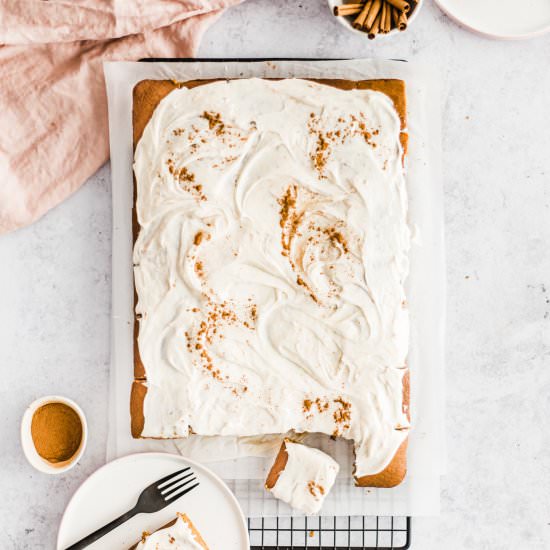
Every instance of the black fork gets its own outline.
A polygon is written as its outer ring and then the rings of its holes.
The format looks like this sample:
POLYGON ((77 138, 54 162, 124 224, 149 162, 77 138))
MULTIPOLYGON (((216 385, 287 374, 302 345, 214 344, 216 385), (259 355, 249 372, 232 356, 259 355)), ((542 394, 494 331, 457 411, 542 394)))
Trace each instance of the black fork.
POLYGON ((85 548, 134 516, 140 513, 151 513, 159 511, 173 502, 177 499, 195 489, 199 484, 193 471, 188 466, 167 476, 153 483, 142 491, 134 508, 66 549, 67 550, 77 550, 85 548))

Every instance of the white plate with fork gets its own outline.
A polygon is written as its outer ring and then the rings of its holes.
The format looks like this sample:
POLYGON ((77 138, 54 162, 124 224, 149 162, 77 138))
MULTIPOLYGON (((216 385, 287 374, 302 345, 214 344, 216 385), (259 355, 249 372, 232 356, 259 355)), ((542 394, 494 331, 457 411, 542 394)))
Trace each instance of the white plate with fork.
POLYGON ((156 481, 174 472, 189 467, 199 483, 197 487, 156 513, 137 515, 88 547, 92 550, 106 549, 113 550, 127 550, 141 538, 142 533, 155 531, 175 518, 177 512, 187 514, 210 548, 222 548, 226 550, 249 550, 249 542, 246 522, 238 503, 231 491, 219 478, 204 466, 180 456, 164 453, 141 453, 126 456, 115 460, 98 469, 80 486, 71 499, 64 513, 58 533, 57 550, 63 550, 134 507, 142 490, 156 481))

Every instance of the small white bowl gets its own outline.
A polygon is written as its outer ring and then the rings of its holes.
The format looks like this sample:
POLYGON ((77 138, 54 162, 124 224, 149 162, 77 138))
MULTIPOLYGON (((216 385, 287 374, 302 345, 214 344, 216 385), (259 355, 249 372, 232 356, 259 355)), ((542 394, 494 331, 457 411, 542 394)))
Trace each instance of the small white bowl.
POLYGON ((86 447, 88 435, 88 430, 86 418, 81 408, 73 401, 67 398, 55 395, 40 398, 31 403, 24 413, 21 424, 21 441, 24 453, 27 459, 32 466, 41 472, 48 474, 60 474, 66 472, 75 466, 82 456, 86 447), (79 447, 76 453, 69 459, 63 462, 57 463, 50 463, 39 455, 36 449, 32 438, 31 429, 32 418, 36 410, 40 407, 49 403, 61 403, 66 405, 73 409, 79 416, 82 426, 82 439, 79 447))
MULTIPOLYGON (((367 38, 368 32, 360 30, 354 28, 353 25, 354 16, 334 16, 334 7, 347 3, 355 3, 351 0, 327 0, 332 16, 343 26, 350 31, 363 36, 367 38)), ((377 34, 376 39, 389 37, 407 31, 418 15, 424 3, 424 0, 419 0, 416 6, 408 19, 408 28, 404 31, 400 31, 394 28, 389 32, 385 34, 377 34)))

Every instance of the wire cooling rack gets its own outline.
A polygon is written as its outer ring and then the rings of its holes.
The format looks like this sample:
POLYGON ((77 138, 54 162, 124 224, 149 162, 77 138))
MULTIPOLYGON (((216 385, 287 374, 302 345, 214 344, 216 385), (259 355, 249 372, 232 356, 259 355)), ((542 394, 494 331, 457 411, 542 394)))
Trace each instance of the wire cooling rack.
POLYGON ((349 517, 327 516, 319 517, 302 517, 248 518, 248 525, 251 548, 255 550, 301 550, 307 548, 313 548, 339 550, 359 548, 366 550, 405 550, 410 547, 411 537, 411 517, 353 516, 349 517))

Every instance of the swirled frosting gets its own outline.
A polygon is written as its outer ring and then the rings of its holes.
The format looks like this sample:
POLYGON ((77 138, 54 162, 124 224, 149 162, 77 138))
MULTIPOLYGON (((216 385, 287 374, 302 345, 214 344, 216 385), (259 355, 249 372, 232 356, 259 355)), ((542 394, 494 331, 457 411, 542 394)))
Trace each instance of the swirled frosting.
POLYGON ((270 490, 275 497, 287 503, 294 508, 308 514, 315 514, 320 510, 325 499, 335 482, 339 469, 338 463, 330 456, 319 450, 286 440, 284 444, 287 455, 287 461, 276 482, 270 490))
POLYGON ((383 93, 365 90, 346 91, 304 80, 247 79, 216 82, 190 89, 175 89, 159 103, 136 148, 134 167, 137 189, 136 209, 140 229, 134 251, 135 279, 139 324, 138 347, 147 376, 143 437, 185 437, 190 434, 243 436, 290 431, 326 433, 355 441, 357 477, 382 471, 407 435, 408 422, 402 407, 402 382, 408 346, 408 318, 403 285, 408 272, 409 231, 406 220, 407 202, 400 141, 400 121, 391 100, 383 93))
POLYGON ((136 546, 136 550, 204 550, 205 547, 198 541, 185 515, 178 513, 176 520, 172 525, 158 530, 153 533, 144 533, 141 542, 136 546))

